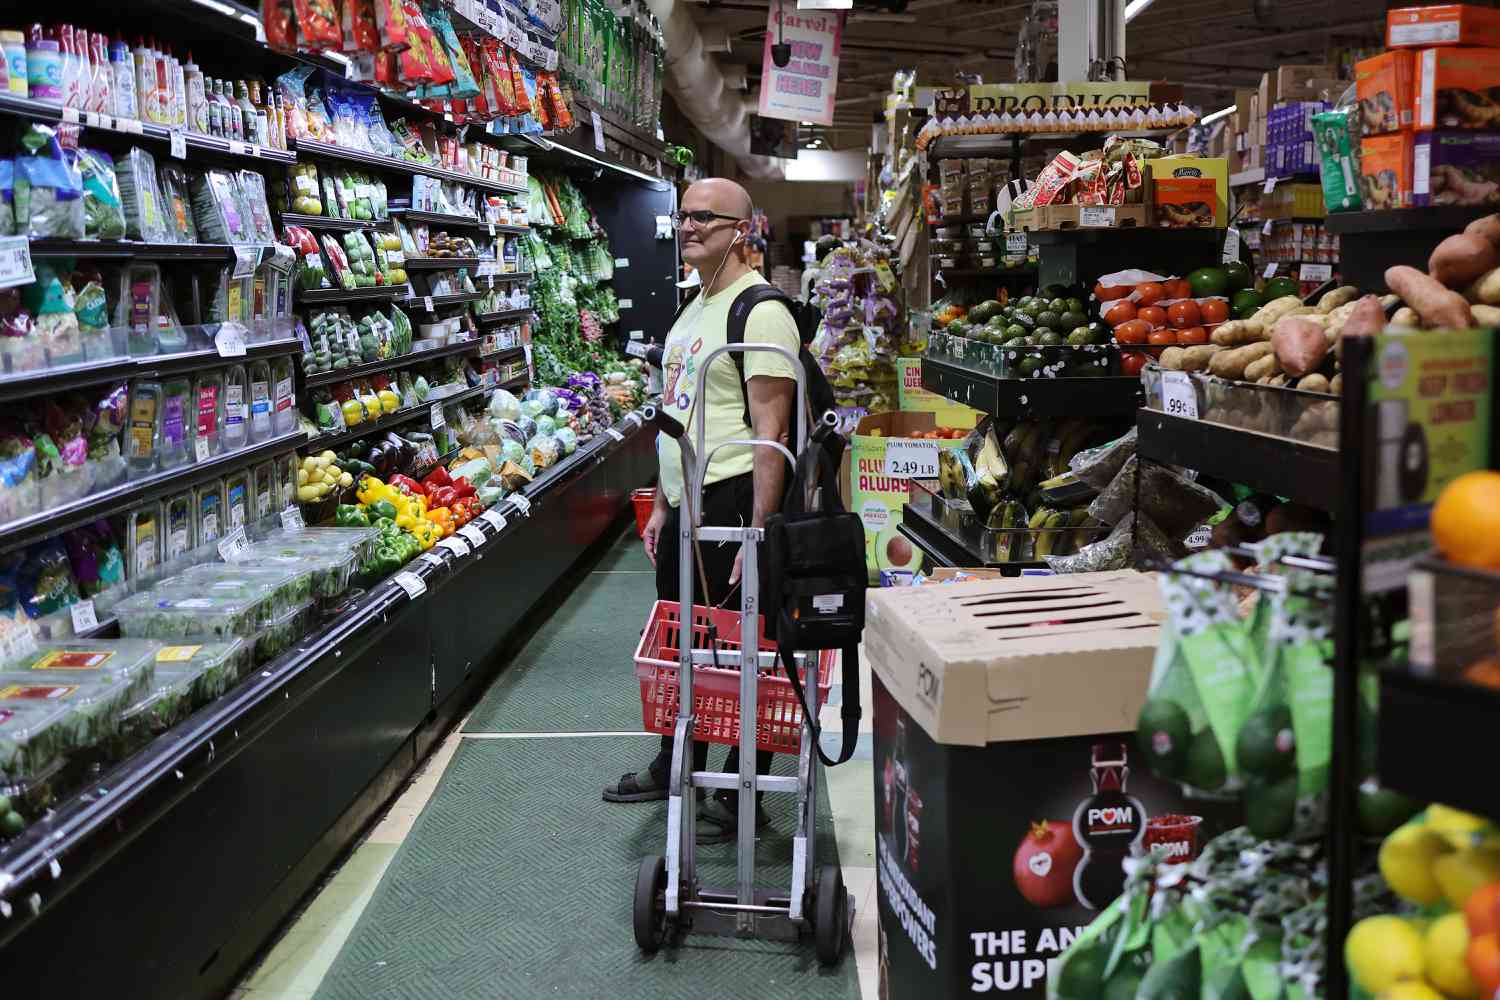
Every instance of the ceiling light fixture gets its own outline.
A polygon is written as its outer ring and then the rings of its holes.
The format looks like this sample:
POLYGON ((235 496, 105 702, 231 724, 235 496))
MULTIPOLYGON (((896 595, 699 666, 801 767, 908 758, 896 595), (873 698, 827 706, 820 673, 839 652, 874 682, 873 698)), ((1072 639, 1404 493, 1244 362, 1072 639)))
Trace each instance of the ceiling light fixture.
POLYGON ((1237 111, 1237 105, 1232 105, 1204 116, 1200 120, 1199 124, 1205 125, 1234 113, 1237 111))
POLYGON ((1146 10, 1154 0, 1131 0, 1126 6, 1124 12, 1124 19, 1126 23, 1146 10))

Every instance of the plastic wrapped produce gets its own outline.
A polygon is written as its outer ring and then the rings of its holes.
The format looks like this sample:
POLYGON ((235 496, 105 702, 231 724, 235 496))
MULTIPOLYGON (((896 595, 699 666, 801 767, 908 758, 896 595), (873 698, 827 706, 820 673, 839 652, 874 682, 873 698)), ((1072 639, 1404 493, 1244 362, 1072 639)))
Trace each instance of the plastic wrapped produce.
POLYGON ((126 234, 126 221, 113 161, 108 153, 99 150, 80 149, 77 156, 83 190, 85 238, 106 240, 123 238, 126 234))
POLYGON ((251 514, 251 488, 248 472, 237 472, 225 477, 224 484, 225 507, 228 531, 232 531, 236 528, 248 525, 251 514))
POLYGON ((265 663, 285 653, 307 629, 312 613, 312 605, 308 604, 290 610, 264 626, 254 637, 254 659, 256 663, 265 663))
POLYGON ((1128 432, 1120 437, 1093 448, 1086 449, 1075 454, 1069 461, 1069 468, 1080 480, 1098 490, 1104 490, 1120 471, 1128 460, 1134 456, 1136 444, 1136 428, 1132 427, 1128 432))
POLYGON ((196 460, 201 462, 223 450, 222 434, 225 401, 224 390, 224 372, 220 370, 208 370, 198 374, 194 384, 193 409, 193 452, 196 460))
POLYGON ((164 562, 169 563, 191 550, 195 546, 194 525, 194 498, 191 490, 169 498, 163 502, 164 533, 163 537, 164 551, 164 562))
POLYGON ((167 380, 161 383, 161 397, 159 429, 156 450, 157 468, 168 469, 193 461, 191 437, 195 419, 192 386, 190 378, 182 377, 167 380))
POLYGON ((149 380, 138 380, 131 387, 125 456, 129 468, 133 474, 145 474, 155 470, 157 463, 156 447, 159 439, 163 397, 161 383, 149 380))
POLYGON ((106 521, 101 520, 68 532, 62 537, 68 553, 71 572, 82 598, 95 598, 123 582, 125 574, 124 556, 106 521))
POLYGON ((132 357, 155 355, 158 350, 156 320, 161 300, 161 275, 158 266, 150 264, 132 264, 127 271, 126 293, 120 304, 120 324, 128 328, 128 350, 132 357))
POLYGON ((186 169, 176 164, 165 164, 160 169, 158 177, 163 201, 165 223, 177 243, 195 243, 198 239, 190 190, 191 176, 186 169))
POLYGON ((247 229, 250 241, 264 243, 276 242, 275 228, 271 215, 266 192, 264 176, 259 172, 248 170, 239 171, 236 179, 241 196, 241 202, 247 214, 249 222, 247 229))
POLYGON ((195 223, 201 241, 216 243, 244 243, 253 241, 252 227, 243 210, 233 175, 221 170, 210 170, 195 178, 192 185, 192 198, 195 223))
POLYGON ((195 533, 199 545, 204 545, 215 542, 228 531, 224 503, 224 489, 222 480, 214 480, 197 487, 194 492, 196 524, 195 533))
POLYGON ((234 365, 224 370, 224 416, 221 434, 223 450, 228 451, 237 450, 249 443, 249 408, 250 404, 249 379, 244 365, 234 365))
POLYGON ((160 582, 155 590, 159 593, 175 596, 202 594, 250 598, 259 596, 268 602, 260 612, 261 623, 272 620, 289 609, 306 603, 313 595, 315 576, 310 567, 242 561, 234 563, 204 563, 189 567, 179 574, 160 582))
POLYGON ((526 447, 529 454, 538 469, 545 469, 556 463, 560 456, 560 450, 557 440, 553 437, 537 434, 528 441, 526 447))
POLYGON ((67 725, 70 709, 53 698, 41 697, 27 700, 17 699, 6 702, 4 711, 0 711, 0 774, 9 782, 27 782, 44 773, 77 746, 73 729, 67 725))
POLYGON ((317 548, 312 546, 280 545, 270 542, 258 542, 251 546, 240 565, 282 570, 306 575, 309 581, 309 597, 324 602, 336 600, 347 591, 357 560, 357 550, 332 547, 317 548))
POLYGON ((71 289, 49 261, 35 265, 35 281, 25 289, 25 301, 33 316, 31 333, 36 345, 45 350, 48 363, 54 365, 74 364, 84 360, 83 340, 75 309, 76 301, 71 289))
POLYGON ((273 390, 270 365, 265 361, 253 361, 247 368, 249 384, 248 398, 249 402, 248 441, 254 443, 268 440, 273 434, 272 408, 273 404, 273 390))
POLYGON ((497 389, 492 395, 488 407, 489 414, 498 421, 515 420, 521 413, 519 401, 508 391, 504 389, 497 389))
POLYGON ((1169 536, 1180 539, 1225 506, 1224 501, 1210 490, 1179 475, 1169 467, 1153 462, 1145 462, 1137 494, 1137 469, 1142 467, 1137 457, 1132 456, 1090 506, 1090 515, 1105 525, 1116 523, 1129 512, 1136 509, 1148 515, 1169 536))
POLYGON ((161 532, 160 505, 156 502, 150 502, 129 512, 126 516, 126 530, 127 580, 138 580, 148 576, 161 561, 161 532))
POLYGON ((136 146, 115 163, 115 172, 125 216, 126 230, 130 237, 149 242, 176 242, 176 236, 166 217, 164 200, 159 187, 156 163, 151 154, 136 146))
POLYGON ((14 229, 16 233, 36 238, 81 239, 85 237, 85 217, 82 178, 76 163, 61 149, 55 129, 39 123, 30 123, 23 128, 14 162, 13 183, 14 229))
POLYGON ((1133 514, 1127 514, 1111 531, 1105 538, 1082 547, 1074 554, 1063 556, 1044 556, 1047 565, 1057 574, 1106 571, 1126 568, 1131 564, 1133 514))
POLYGON ((577 433, 569 427, 562 427, 556 430, 554 437, 561 447, 564 455, 572 454, 576 450, 578 443, 577 433))
POLYGON ((115 611, 122 635, 129 637, 175 640, 199 636, 221 640, 237 637, 254 637, 263 620, 261 611, 266 598, 207 594, 196 596, 177 596, 175 591, 170 594, 158 594, 154 589, 128 598, 117 605, 115 611))

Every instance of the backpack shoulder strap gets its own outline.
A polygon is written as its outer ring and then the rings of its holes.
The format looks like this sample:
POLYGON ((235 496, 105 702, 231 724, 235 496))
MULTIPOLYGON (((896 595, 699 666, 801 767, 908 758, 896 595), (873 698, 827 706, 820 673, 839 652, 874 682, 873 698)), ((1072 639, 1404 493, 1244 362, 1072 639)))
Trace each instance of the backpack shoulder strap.
MULTIPOLYGON (((746 328, 749 316, 754 307, 764 302, 778 301, 791 313, 795 323, 795 314, 792 310, 792 301, 776 286, 769 284, 757 284, 741 292, 731 305, 727 321, 726 340, 727 344, 740 344, 744 342, 746 328)), ((745 401, 743 415, 745 426, 753 428, 749 407, 748 392, 745 388, 745 356, 743 352, 735 352, 730 355, 737 369, 739 382, 745 401)))
POLYGON ((665 340, 666 333, 669 333, 672 327, 678 322, 685 311, 692 302, 696 300, 700 292, 700 287, 694 287, 686 294, 674 313, 672 321, 663 335, 663 340, 665 340))

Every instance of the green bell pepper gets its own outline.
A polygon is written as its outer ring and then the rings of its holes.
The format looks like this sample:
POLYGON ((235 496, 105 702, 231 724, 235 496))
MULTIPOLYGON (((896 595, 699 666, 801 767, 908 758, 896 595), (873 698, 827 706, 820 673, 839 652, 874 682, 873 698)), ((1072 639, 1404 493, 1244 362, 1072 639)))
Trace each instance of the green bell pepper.
POLYGON ((393 522, 399 513, 391 502, 386 500, 379 500, 374 503, 368 505, 369 514, 377 518, 390 518, 393 522))
POLYGON ((370 522, 365 512, 357 505, 341 504, 336 507, 335 518, 335 525, 339 527, 370 527, 370 522))
POLYGON ((399 570, 406 560, 394 542, 382 541, 375 549, 372 568, 375 574, 381 577, 386 576, 399 570))
POLYGON ((370 526, 379 529, 382 537, 387 537, 395 533, 400 530, 396 526, 393 518, 385 517, 376 517, 370 521, 370 526))

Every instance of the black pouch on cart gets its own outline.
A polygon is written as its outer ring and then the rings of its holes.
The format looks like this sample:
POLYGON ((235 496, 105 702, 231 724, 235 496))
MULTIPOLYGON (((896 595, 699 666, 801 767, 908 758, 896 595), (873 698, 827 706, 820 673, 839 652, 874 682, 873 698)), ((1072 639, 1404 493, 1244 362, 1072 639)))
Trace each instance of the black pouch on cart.
MULTIPOLYGON (((842 451, 838 437, 827 425, 818 425, 801 456, 782 511, 768 518, 763 546, 762 613, 774 628, 780 662, 811 724, 818 756, 829 767, 851 758, 861 716, 858 648, 864 624, 864 603, 867 580, 864 527, 858 515, 843 509, 836 477, 837 459, 830 460, 829 451, 842 451), (795 652, 812 652, 827 649, 841 649, 843 657, 842 749, 836 761, 824 754, 818 742, 820 730, 792 660, 795 652), (804 509, 810 480, 817 488, 813 510, 804 509)), ((816 669, 808 671, 816 684, 816 669)))

